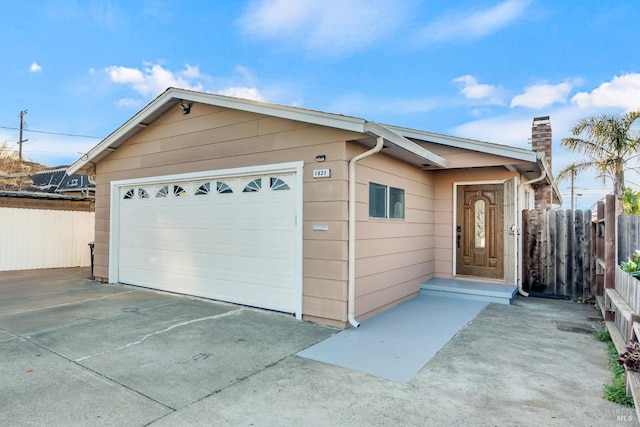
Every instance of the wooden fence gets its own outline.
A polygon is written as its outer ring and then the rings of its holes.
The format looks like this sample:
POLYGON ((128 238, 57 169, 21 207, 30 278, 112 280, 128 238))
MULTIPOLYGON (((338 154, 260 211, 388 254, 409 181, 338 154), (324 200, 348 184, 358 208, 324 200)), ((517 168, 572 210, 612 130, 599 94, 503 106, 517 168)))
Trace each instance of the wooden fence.
POLYGON ((595 294, 592 284, 592 238, 591 211, 551 210, 524 210, 523 215, 522 243, 523 289, 534 295, 566 297, 577 299, 591 299, 595 294))
POLYGON ((636 250, 640 250, 640 229, 639 224, 640 220, 640 216, 636 215, 620 215, 618 218, 618 237, 617 241, 618 249, 618 262, 627 261, 636 250))

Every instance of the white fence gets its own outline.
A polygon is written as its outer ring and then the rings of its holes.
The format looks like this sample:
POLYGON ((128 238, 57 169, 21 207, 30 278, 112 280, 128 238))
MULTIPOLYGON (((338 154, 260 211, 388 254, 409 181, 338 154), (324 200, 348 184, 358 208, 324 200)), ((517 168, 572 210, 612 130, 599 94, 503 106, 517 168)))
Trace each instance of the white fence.
POLYGON ((95 212, 7 208, 2 207, 0 211, 0 271, 49 268, 80 267, 90 266, 91 261, 89 245, 94 239, 95 212))

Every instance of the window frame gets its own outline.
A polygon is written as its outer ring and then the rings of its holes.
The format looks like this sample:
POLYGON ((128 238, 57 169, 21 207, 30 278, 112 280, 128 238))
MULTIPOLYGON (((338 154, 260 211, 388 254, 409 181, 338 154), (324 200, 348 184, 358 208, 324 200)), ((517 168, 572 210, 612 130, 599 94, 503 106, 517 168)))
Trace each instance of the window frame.
MULTIPOLYGON (((368 199, 368 211, 369 219, 405 220, 406 216, 406 204, 405 189, 370 181, 368 186, 369 190, 368 199), (372 189, 374 185, 379 190, 384 188, 384 216, 374 216, 375 212, 372 212, 372 189), (398 194, 400 195, 402 206, 401 213, 398 215, 395 214, 395 210, 391 203, 397 203, 398 194), (396 197, 391 198, 392 190, 396 192, 396 197)), ((376 212, 382 210, 377 205, 376 212)))

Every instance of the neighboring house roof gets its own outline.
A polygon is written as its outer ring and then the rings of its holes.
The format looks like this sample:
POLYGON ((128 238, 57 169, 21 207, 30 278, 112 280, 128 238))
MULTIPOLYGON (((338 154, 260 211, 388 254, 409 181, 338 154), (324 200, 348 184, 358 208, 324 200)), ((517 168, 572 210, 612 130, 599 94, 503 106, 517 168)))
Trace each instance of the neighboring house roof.
POLYGON ((495 155, 514 160, 512 165, 508 161, 504 166, 513 170, 517 170, 529 179, 537 178, 543 170, 546 174, 545 180, 552 185, 556 198, 561 200, 560 194, 544 154, 524 149, 468 139, 382 124, 355 117, 306 109, 297 107, 262 102, 174 88, 169 88, 69 167, 67 173, 73 174, 81 170, 85 170, 108 155, 175 105, 181 104, 200 103, 287 119, 370 135, 384 138, 386 154, 427 169, 443 169, 447 167, 446 159, 413 141, 414 140, 495 155), (531 170, 530 164, 537 164, 537 170, 531 170))
POLYGON ((66 174, 66 168, 60 168, 58 169, 54 169, 37 172, 30 174, 29 177, 32 181, 34 186, 42 189, 47 192, 55 192, 55 191, 60 183, 64 178, 66 174))
POLYGON ((33 183, 33 186, 45 192, 52 193, 56 192, 60 193, 69 192, 75 192, 86 191, 95 187, 95 184, 91 183, 86 175, 80 174, 76 174, 68 175, 66 167, 42 171, 31 174, 29 176, 33 183))
POLYGON ((66 192, 70 192, 85 191, 94 188, 95 184, 90 182, 87 175, 79 174, 74 174, 70 175, 66 175, 60 183, 56 191, 60 193, 66 192))

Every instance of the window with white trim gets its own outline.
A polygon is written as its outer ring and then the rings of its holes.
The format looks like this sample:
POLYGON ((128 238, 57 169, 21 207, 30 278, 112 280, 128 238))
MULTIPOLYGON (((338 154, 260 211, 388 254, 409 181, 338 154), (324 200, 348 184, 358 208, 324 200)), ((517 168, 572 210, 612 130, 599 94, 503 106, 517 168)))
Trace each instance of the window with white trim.
POLYGON ((369 218, 405 219, 405 190, 371 182, 369 184, 369 218))

